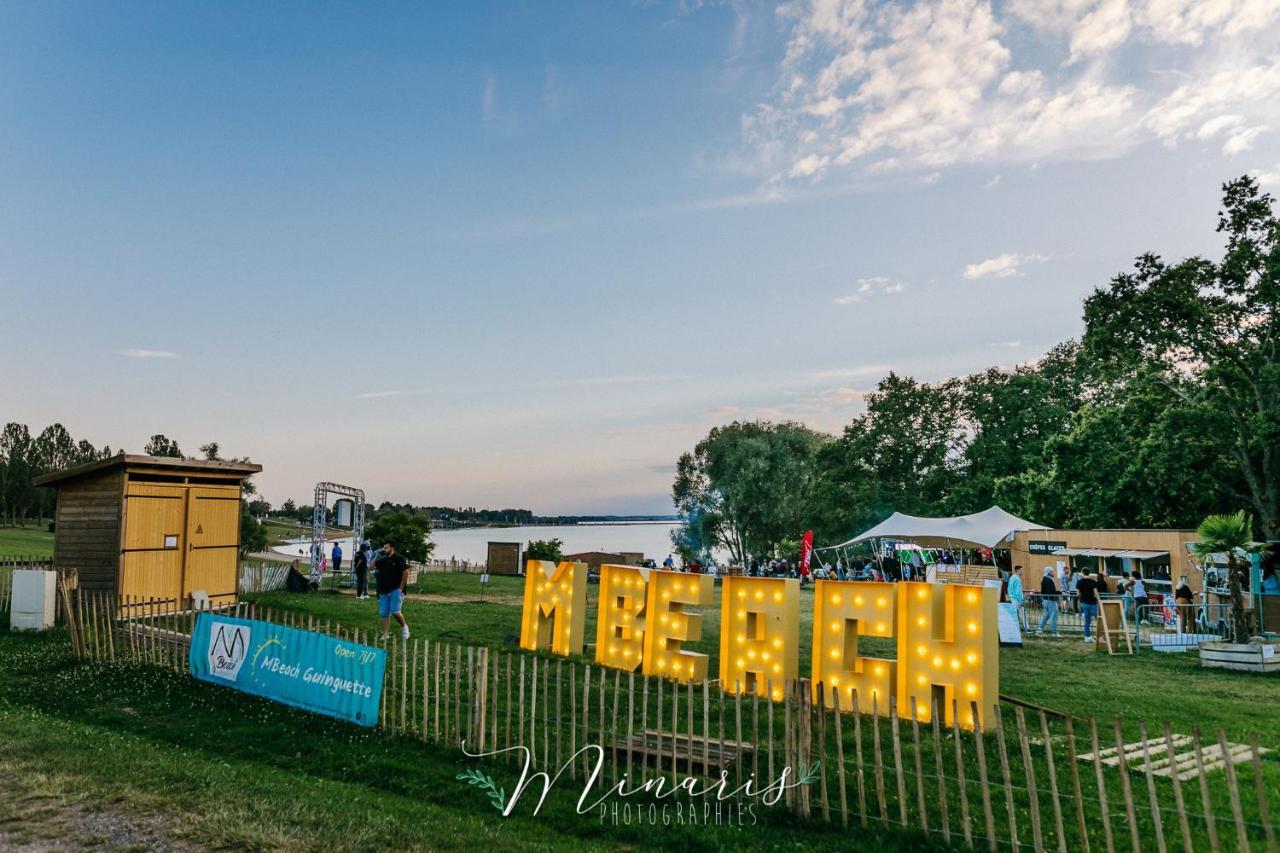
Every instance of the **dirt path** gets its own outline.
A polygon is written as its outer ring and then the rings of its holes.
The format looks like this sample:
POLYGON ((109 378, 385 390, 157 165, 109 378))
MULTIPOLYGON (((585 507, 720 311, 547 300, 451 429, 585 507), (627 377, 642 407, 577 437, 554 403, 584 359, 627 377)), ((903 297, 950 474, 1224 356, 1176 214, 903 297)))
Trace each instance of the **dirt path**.
POLYGON ((82 802, 52 794, 34 793, 7 797, 0 809, 0 852, 9 853, 51 853, 55 851, 103 850, 192 851, 206 849, 173 838, 170 824, 164 818, 132 816, 113 809, 95 809, 82 802))

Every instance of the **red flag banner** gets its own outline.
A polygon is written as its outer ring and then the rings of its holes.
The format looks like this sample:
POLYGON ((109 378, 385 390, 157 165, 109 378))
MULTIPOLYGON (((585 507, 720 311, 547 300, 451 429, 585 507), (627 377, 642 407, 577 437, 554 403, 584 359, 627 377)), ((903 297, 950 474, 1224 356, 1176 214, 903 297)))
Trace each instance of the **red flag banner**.
POLYGON ((800 571, 802 575, 808 575, 810 571, 810 566, 813 550, 813 530, 807 530, 802 540, 801 561, 800 571))

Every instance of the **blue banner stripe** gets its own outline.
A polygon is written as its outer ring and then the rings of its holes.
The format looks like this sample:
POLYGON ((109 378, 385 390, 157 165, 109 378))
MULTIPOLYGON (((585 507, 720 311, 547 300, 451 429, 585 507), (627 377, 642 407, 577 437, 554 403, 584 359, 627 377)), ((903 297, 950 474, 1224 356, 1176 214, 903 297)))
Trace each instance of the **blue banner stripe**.
POLYGON ((310 711, 343 719, 366 727, 377 724, 386 662, 385 650, 266 622, 200 612, 193 634, 189 659, 191 676, 310 711))

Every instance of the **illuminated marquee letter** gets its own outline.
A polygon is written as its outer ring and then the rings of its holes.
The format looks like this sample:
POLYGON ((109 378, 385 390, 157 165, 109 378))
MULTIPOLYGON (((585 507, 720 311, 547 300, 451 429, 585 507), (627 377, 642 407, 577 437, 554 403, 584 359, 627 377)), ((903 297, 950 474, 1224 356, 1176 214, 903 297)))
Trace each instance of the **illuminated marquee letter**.
POLYGON ((945 723, 952 724, 954 716, 952 702, 958 705, 961 725, 967 728, 975 727, 970 703, 977 703, 981 725, 987 729, 995 724, 993 710, 998 699, 999 641, 997 623, 998 589, 950 584, 901 583, 899 587, 898 625, 899 657, 897 692, 900 716, 909 718, 913 712, 920 721, 930 721, 934 704, 943 709, 945 723))
POLYGON ((657 675, 683 682, 700 682, 706 679, 708 662, 707 655, 682 650, 683 643, 701 639, 702 614, 684 610, 686 605, 703 606, 711 603, 714 590, 714 579, 708 575, 652 570, 649 574, 646 624, 644 642, 644 673, 657 675))
POLYGON ((587 577, 588 569, 585 563, 562 562, 557 565, 549 561, 529 560, 527 564, 521 637, 521 647, 527 650, 550 649, 553 653, 561 655, 579 654, 583 651, 587 577))
POLYGON ((834 707, 834 693, 839 690, 841 711, 851 710, 856 691, 859 712, 889 715, 890 697, 894 696, 895 660, 859 657, 857 636, 888 637, 895 635, 897 596, 894 583, 852 583, 833 581, 817 581, 815 585, 812 654, 812 675, 815 702, 819 681, 825 686, 824 701, 827 707, 834 707))
POLYGON ((727 576, 722 579, 720 666, 723 689, 728 693, 743 692, 781 701, 785 682, 798 677, 799 618, 799 580, 786 578, 754 578, 742 576, 727 576))
POLYGON ((600 589, 596 644, 596 661, 603 665, 629 672, 641 667, 644 655, 645 619, 649 569, 618 565, 602 565, 600 569, 600 589))

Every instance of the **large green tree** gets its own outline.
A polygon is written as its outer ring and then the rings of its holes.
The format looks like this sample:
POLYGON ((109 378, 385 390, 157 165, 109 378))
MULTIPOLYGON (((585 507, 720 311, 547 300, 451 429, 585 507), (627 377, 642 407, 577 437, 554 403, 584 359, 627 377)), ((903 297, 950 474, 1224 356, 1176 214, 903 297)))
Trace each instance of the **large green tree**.
POLYGON ((405 559, 411 562, 426 563, 436 546, 429 539, 431 525, 429 516, 409 511, 399 510, 383 514, 365 527, 365 538, 369 540, 376 549, 389 541, 405 559))
POLYGON ((821 481, 816 490, 820 498, 814 525, 821 541, 842 538, 879 521, 895 511, 925 515, 939 514, 947 509, 949 493, 957 481, 965 430, 961 415, 961 384, 953 380, 931 385, 890 372, 866 398, 867 411, 848 425, 839 439, 823 448, 820 461, 821 481))
POLYGON ((1240 472, 1241 499, 1253 505, 1266 538, 1280 539, 1280 226, 1271 196, 1261 193, 1256 182, 1247 176, 1224 185, 1217 230, 1226 236, 1226 249, 1220 262, 1194 256, 1172 264, 1151 253, 1140 256, 1131 272, 1119 274, 1106 286, 1098 289, 1085 301, 1085 345, 1117 374, 1132 372, 1137 365, 1154 365, 1163 384, 1191 410, 1213 414, 1210 423, 1225 430, 1228 452, 1240 472))
POLYGON ((768 554, 784 538, 798 536, 814 513, 814 498, 818 475, 818 454, 830 438, 794 422, 750 421, 715 427, 692 451, 679 457, 673 491, 674 502, 687 524, 697 524, 696 540, 725 548, 734 562, 743 565, 752 554, 768 554))

